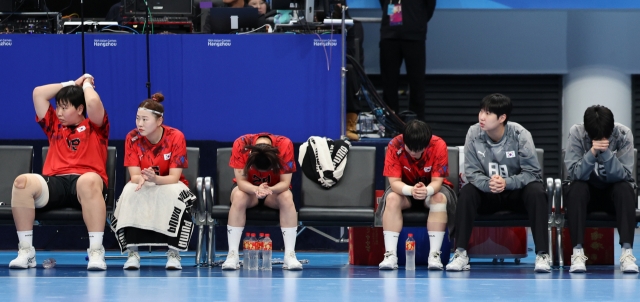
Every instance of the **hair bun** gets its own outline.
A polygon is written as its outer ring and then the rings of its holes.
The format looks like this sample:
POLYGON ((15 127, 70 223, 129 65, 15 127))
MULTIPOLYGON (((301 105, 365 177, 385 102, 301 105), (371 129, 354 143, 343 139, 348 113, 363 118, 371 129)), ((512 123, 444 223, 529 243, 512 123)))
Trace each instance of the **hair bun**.
POLYGON ((151 99, 159 103, 163 102, 164 98, 163 94, 159 92, 157 92, 152 95, 151 99))

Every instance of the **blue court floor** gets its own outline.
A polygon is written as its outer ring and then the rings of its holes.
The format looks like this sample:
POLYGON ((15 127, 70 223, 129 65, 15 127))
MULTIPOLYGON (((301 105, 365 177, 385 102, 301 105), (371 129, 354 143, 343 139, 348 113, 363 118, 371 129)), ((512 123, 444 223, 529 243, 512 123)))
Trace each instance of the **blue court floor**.
MULTIPOLYGON (((0 251, 0 301, 90 301, 94 302, 109 301, 288 301, 524 301, 637 301, 640 296, 640 276, 636 274, 622 274, 617 266, 588 266, 587 274, 570 274, 567 267, 561 269, 556 267, 549 274, 535 274, 533 270, 534 256, 532 252, 517 265, 511 258, 496 264, 484 259, 472 259, 470 272, 429 271, 419 265, 415 271, 406 271, 402 268, 394 271, 379 271, 377 266, 349 266, 347 253, 298 252, 298 259, 309 260, 302 271, 283 271, 280 265, 274 265, 273 271, 222 271, 220 267, 208 268, 194 267, 194 253, 184 253, 182 259, 183 271, 166 271, 164 267, 166 260, 162 252, 141 252, 141 256, 154 256, 141 261, 141 271, 122 271, 125 259, 107 258, 108 270, 103 272, 86 272, 85 252, 37 251, 38 268, 25 270, 8 270, 8 264, 16 255, 16 251, 0 251), (52 269, 42 269, 41 262, 48 257, 56 258, 58 264, 52 269)), ((273 258, 282 259, 283 253, 274 252, 273 258)), ((109 251, 106 256, 120 256, 119 252, 109 251)), ((633 251, 640 260, 640 248, 633 251)), ((636 243, 640 238, 640 233, 636 232, 636 243)), ((614 257, 617 264, 619 251, 614 257)))

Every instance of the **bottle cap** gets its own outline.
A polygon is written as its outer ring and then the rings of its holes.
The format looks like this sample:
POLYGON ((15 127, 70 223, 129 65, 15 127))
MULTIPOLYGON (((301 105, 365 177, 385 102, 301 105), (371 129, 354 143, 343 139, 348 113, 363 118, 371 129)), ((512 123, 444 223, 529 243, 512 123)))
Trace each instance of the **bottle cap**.
POLYGON ((257 235, 255 233, 251 233, 251 236, 254 237, 257 235))
POLYGON ((414 234, 410 233, 409 232, 408 237, 413 237, 413 235, 414 234))
POLYGON ((264 237, 264 233, 259 233, 259 235, 260 237, 264 237))
POLYGON ((267 233, 266 232, 265 237, 269 238, 271 236, 269 235, 271 234, 267 233))
POLYGON ((249 237, 250 236, 250 232, 246 232, 246 236, 249 237))

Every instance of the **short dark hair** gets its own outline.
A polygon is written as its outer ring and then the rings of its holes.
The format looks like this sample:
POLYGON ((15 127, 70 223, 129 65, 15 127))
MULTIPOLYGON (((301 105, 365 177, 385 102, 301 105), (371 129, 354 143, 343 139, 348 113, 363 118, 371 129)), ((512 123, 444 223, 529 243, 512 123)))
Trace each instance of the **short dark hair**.
POLYGON ((81 87, 75 85, 72 85, 61 88, 56 94, 55 97, 56 102, 56 106, 67 105, 71 104, 74 108, 78 109, 81 104, 83 107, 83 115, 87 118, 86 106, 87 108, 83 90, 81 87))
POLYGON ((506 118, 502 125, 505 125, 509 119, 512 109, 512 103, 509 97, 499 93, 496 93, 485 96, 482 101, 481 100, 480 109, 485 111, 489 113, 495 113, 499 119, 502 114, 506 115, 506 118))
POLYGON ((254 145, 245 146, 250 150, 250 154, 245 165, 244 170, 244 174, 247 175, 249 169, 253 166, 259 170, 272 170, 277 173, 281 170, 280 160, 278 156, 279 152, 278 148, 272 146, 268 144, 258 144, 254 145))
POLYGON ((408 149, 412 151, 417 151, 425 149, 428 146, 432 136, 432 132, 429 126, 426 122, 415 119, 406 124, 403 133, 403 140, 408 149))
POLYGON ((589 137, 593 140, 597 140, 610 137, 613 131, 614 127, 614 118, 613 114, 609 108, 599 105, 595 105, 587 108, 584 114, 584 126, 587 133, 589 137))

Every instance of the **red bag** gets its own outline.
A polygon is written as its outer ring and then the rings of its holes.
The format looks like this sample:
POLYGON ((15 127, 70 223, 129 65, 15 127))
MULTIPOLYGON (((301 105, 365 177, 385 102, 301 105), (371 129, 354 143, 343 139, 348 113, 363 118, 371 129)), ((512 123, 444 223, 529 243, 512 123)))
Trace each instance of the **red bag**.
MULTIPOLYGON (((383 232, 382 227, 351 227, 349 230, 349 264, 354 265, 378 265, 383 260, 385 251, 383 232)), ((382 198, 384 190, 376 190, 376 199, 382 198)), ((377 199, 374 204, 377 209, 377 199)))

